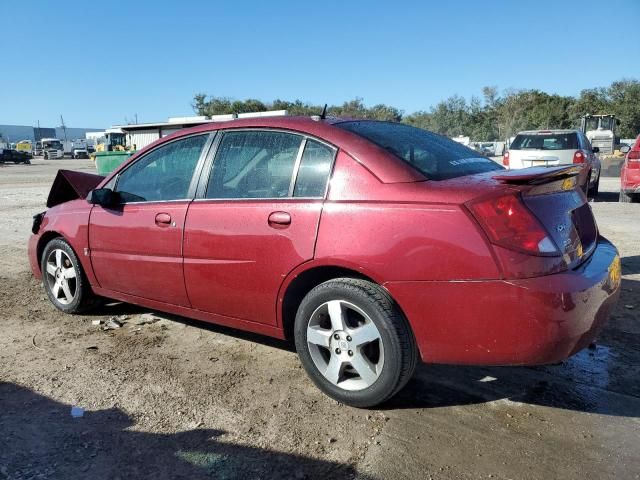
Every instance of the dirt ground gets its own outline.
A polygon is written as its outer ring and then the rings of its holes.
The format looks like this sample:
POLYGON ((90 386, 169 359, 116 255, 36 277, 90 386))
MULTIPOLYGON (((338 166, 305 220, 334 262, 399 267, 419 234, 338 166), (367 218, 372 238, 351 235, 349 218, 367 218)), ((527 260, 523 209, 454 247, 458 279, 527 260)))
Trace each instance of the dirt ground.
POLYGON ((422 365, 402 394, 380 409, 358 410, 340 404, 322 395, 305 375, 290 344, 122 304, 106 305, 90 315, 67 316, 52 308, 42 288, 29 274, 26 251, 32 215, 43 210, 49 187, 58 167, 93 171, 89 160, 34 161, 32 165, 0 165, 0 479, 242 478, 477 479, 609 478, 638 479, 640 470, 640 205, 617 203, 617 179, 602 178, 602 195, 592 206, 602 233, 617 245, 623 258, 623 290, 621 300, 596 348, 584 351, 560 365, 535 368, 489 368, 422 365), (119 316, 125 326, 106 332, 91 321, 119 316))

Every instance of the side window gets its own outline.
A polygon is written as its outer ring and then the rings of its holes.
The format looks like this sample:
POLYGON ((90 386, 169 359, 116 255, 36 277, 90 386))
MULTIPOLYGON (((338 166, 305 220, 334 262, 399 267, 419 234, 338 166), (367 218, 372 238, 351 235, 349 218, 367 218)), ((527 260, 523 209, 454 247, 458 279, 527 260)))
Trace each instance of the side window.
POLYGON ((294 192, 294 196, 299 197, 324 197, 326 186, 335 152, 332 148, 313 140, 309 139, 306 144, 297 175, 294 192))
POLYGON ((292 176, 302 139, 299 135, 280 132, 260 131, 232 131, 224 133, 216 154, 206 193, 206 198, 277 198, 288 197, 292 176))
POLYGON ((169 143, 154 150, 137 161, 118 176, 116 191, 120 194, 121 202, 160 201, 186 199, 195 168, 200 156, 202 149, 208 138, 208 134, 189 137, 169 143))

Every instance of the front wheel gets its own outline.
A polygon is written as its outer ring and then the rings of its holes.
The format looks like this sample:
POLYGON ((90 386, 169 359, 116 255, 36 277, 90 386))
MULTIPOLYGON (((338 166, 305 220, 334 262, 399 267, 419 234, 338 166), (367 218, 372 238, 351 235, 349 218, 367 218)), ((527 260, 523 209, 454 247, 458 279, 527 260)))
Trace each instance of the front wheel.
POLYGON ((66 313, 80 313, 95 305, 95 297, 90 287, 77 256, 69 244, 61 238, 52 239, 46 246, 41 261, 41 269, 44 285, 49 298, 56 308, 66 313))
POLYGON ((371 282, 359 279, 339 278, 322 283, 310 291, 301 303, 296 316, 294 329, 296 348, 302 364, 313 381, 323 392, 342 403, 356 407, 370 407, 386 401, 403 388, 413 374, 417 361, 417 350, 414 338, 406 319, 386 290, 371 282))

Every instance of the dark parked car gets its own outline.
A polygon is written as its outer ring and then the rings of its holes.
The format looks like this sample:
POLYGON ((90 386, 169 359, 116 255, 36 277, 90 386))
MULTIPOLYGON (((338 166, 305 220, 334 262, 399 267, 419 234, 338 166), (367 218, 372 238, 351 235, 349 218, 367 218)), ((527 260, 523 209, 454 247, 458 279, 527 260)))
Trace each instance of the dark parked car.
POLYGON ((441 136, 399 123, 287 117, 273 117, 209 124, 177 132, 136 153, 107 178, 61 170, 51 190, 46 212, 35 217, 28 253, 34 275, 41 277, 52 304, 70 314, 92 306, 96 295, 276 337, 293 339, 303 366, 320 389, 341 402, 360 407, 382 403, 401 389, 412 375, 417 361, 458 364, 530 365, 559 362, 593 342, 615 304, 620 290, 620 263, 616 248, 599 234, 584 192, 575 183, 582 166, 507 170, 470 149, 441 136))
POLYGON ((13 149, 0 149, 0 163, 11 163, 20 164, 18 163, 31 164, 30 160, 32 159, 32 155, 30 153, 13 149))

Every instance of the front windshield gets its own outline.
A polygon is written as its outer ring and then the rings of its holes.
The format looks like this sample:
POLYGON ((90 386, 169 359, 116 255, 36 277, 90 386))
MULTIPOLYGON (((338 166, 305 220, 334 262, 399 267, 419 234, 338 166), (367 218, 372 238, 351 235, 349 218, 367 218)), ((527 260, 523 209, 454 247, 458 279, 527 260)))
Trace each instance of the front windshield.
POLYGON ((598 120, 600 120, 596 117, 590 117, 586 119, 585 128, 586 126, 586 131, 596 130, 598 127, 598 120))
POLYGON ((600 123, 600 128, 603 130, 612 130, 612 124, 613 119, 610 117, 602 117, 600 123))
POLYGON ((346 121, 335 124, 335 126, 347 130, 364 138, 393 154, 416 169, 431 180, 442 180, 502 169, 497 163, 473 150, 462 145, 450 139, 416 127, 398 123, 364 120, 366 121, 346 121))
POLYGON ((57 141, 48 141, 44 142, 44 148, 51 149, 55 149, 57 150, 62 149, 62 145, 61 142, 56 140, 57 141))

